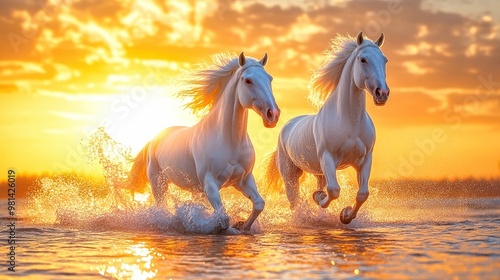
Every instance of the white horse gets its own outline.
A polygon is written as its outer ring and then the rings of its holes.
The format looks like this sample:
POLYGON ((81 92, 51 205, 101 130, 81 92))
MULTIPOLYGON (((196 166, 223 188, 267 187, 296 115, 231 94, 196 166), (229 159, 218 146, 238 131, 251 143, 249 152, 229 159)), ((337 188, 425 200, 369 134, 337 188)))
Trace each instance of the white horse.
POLYGON ((251 214, 245 222, 238 222, 234 227, 241 230, 248 230, 264 208, 265 203, 258 191, 252 172, 255 160, 255 152, 247 131, 248 109, 254 109, 262 118, 265 127, 275 127, 281 113, 272 94, 271 84, 272 78, 264 69, 268 59, 267 54, 259 61, 252 58, 246 58, 242 52, 237 59, 225 54, 214 55, 214 66, 196 72, 187 82, 191 82, 191 88, 180 91, 179 95, 183 97, 189 96, 193 99, 187 106, 195 112, 208 111, 199 123, 191 127, 169 127, 159 134, 143 148, 137 156, 130 172, 129 179, 131 187, 137 191, 143 191, 147 182, 151 184, 153 194, 157 204, 162 204, 169 182, 195 193, 204 192, 215 211, 221 217, 218 221, 217 231, 229 228, 229 219, 222 204, 219 192, 221 188, 232 185, 253 202, 253 208, 251 214))
POLYGON ((366 101, 365 90, 371 94, 376 105, 384 105, 388 99, 389 91, 386 81, 386 67, 387 59, 380 50, 384 40, 383 32, 375 42, 364 39, 361 31, 356 39, 338 36, 332 43, 332 51, 322 66, 314 73, 311 83, 311 94, 322 100, 327 99, 316 115, 298 116, 289 121, 280 132, 277 150, 271 155, 266 174, 267 182, 276 185, 280 174, 283 179, 288 199, 293 210, 296 206, 299 195, 299 179, 304 171, 316 175, 318 190, 313 193, 313 200, 323 208, 328 207, 331 201, 339 197, 340 189, 335 170, 353 166, 357 172, 359 188, 354 207, 348 206, 341 211, 340 217, 341 223, 348 224, 356 217, 358 211, 369 195, 368 182, 371 170, 375 133, 374 125, 366 110, 366 101), (326 193, 323 191, 326 185, 326 193))

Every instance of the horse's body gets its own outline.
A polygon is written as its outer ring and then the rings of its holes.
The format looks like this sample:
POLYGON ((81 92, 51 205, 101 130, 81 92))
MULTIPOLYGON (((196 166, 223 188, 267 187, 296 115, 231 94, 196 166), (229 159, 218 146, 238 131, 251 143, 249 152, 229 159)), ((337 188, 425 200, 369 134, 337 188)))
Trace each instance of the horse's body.
POLYGON ((387 60, 379 48, 383 43, 383 35, 374 43, 363 39, 361 32, 356 41, 339 38, 342 49, 333 54, 333 59, 329 59, 316 73, 313 79, 312 90, 319 91, 322 96, 327 98, 317 114, 297 117, 289 121, 282 129, 279 136, 277 150, 273 155, 267 174, 268 180, 272 182, 277 172, 282 176, 292 209, 296 207, 299 196, 299 179, 304 171, 316 175, 319 189, 313 195, 314 201, 323 208, 327 208, 331 201, 339 197, 340 189, 336 176, 336 170, 352 166, 357 171, 359 188, 354 208, 348 207, 343 210, 340 217, 343 223, 350 223, 355 217, 362 204, 368 197, 368 181, 371 169, 373 148, 375 141, 375 130, 374 125, 366 110, 366 90, 372 95, 377 105, 384 105, 389 95, 389 89, 385 81, 385 65, 387 60))
POLYGON ((261 116, 266 127, 274 127, 279 117, 279 110, 273 97, 270 83, 272 79, 263 68, 267 62, 267 55, 260 61, 245 58, 242 52, 239 58, 230 61, 226 58, 222 58, 217 69, 200 71, 197 78, 192 81, 196 86, 180 93, 195 98, 190 105, 193 110, 210 109, 200 122, 191 127, 173 127, 167 128, 146 145, 137 157, 130 174, 131 185, 139 188, 150 182, 156 202, 162 204, 169 182, 193 192, 204 192, 216 212, 223 214, 219 224, 220 230, 229 228, 229 219, 225 213, 219 193, 220 188, 233 185, 253 202, 253 210, 247 221, 238 223, 235 228, 249 230, 252 224, 263 209, 265 203, 258 192, 252 172, 255 160, 255 152, 247 132, 248 108, 254 109, 261 116))

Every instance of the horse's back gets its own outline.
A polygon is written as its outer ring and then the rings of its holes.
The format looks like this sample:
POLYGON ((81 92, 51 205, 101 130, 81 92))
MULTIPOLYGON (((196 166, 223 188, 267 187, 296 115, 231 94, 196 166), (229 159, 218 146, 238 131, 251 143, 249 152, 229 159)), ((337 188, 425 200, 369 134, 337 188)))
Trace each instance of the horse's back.
POLYGON ((166 128, 155 136, 154 141, 158 141, 165 140, 165 138, 170 137, 177 132, 188 128, 190 127, 182 126, 171 126, 173 127, 168 127, 166 128))
POLYGON ((169 127, 160 132, 152 141, 150 147, 150 153, 162 152, 164 150, 174 150, 177 148, 182 148, 184 142, 180 141, 188 138, 187 132, 191 128, 183 126, 172 126, 174 127, 169 127))
POLYGON ((299 168, 310 173, 317 174, 321 173, 318 156, 317 158, 316 146, 313 133, 314 117, 316 115, 303 115, 291 119, 281 130, 279 138, 280 147, 292 161, 299 168))
POLYGON ((196 172, 196 168, 190 145, 193 133, 193 127, 175 126, 167 128, 158 134, 153 141, 154 145, 150 145, 150 154, 152 154, 159 165, 164 175, 169 181, 182 188, 189 189, 200 185, 196 172))
POLYGON ((290 139, 289 138, 295 133, 299 132, 300 135, 301 130, 302 130, 307 128, 307 122, 311 116, 312 115, 302 115, 293 118, 286 123, 283 127, 280 133, 280 140, 290 139))

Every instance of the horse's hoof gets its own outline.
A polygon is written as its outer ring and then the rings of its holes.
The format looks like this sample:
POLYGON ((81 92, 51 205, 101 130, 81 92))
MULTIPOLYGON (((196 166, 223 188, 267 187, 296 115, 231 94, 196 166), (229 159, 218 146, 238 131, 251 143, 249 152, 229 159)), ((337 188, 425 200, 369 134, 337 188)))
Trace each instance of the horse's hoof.
POLYGON ((224 231, 223 234, 226 235, 239 235, 243 233, 240 230, 230 227, 224 231))
POLYGON ((352 211, 353 208, 350 206, 348 206, 343 209, 342 210, 340 214, 340 220, 343 224, 347 224, 351 223, 352 219, 353 218, 348 218, 350 211, 352 211))
POLYGON ((318 190, 319 191, 315 191, 312 196, 313 196, 313 199, 317 205, 320 205, 320 203, 323 199, 327 197, 326 193, 324 191, 318 190))
POLYGON ((230 221, 228 216, 221 216, 223 217, 219 217, 217 221, 217 226, 216 224, 214 232, 218 233, 222 232, 228 229, 230 225, 230 221))
POLYGON ((218 224, 214 229, 213 233, 218 233, 216 234, 224 233, 229 227, 222 226, 221 224, 218 224))
POLYGON ((243 231, 244 230, 243 225, 244 227, 244 223, 243 221, 239 221, 232 226, 232 227, 240 231, 243 231))

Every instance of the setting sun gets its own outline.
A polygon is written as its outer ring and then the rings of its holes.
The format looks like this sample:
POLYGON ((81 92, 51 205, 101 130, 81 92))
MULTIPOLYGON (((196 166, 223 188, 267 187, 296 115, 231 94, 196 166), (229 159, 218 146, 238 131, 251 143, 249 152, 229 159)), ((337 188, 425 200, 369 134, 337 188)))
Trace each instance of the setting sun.
POLYGON ((117 96, 111 106, 111 110, 105 113, 101 124, 112 137, 123 144, 131 147, 134 154, 138 152, 142 147, 164 129, 171 126, 188 126, 193 125, 196 121, 196 117, 192 116, 189 112, 183 109, 183 101, 164 94, 165 88, 157 88, 136 97, 132 94, 124 94, 117 96))

